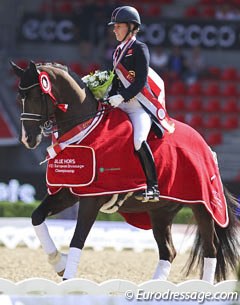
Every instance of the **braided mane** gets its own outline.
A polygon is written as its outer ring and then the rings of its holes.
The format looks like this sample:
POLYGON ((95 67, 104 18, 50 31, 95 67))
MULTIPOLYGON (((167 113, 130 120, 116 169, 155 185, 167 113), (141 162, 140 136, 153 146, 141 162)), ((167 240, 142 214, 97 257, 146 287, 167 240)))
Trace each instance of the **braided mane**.
POLYGON ((45 63, 36 63, 36 67, 38 68, 39 67, 51 67, 58 68, 69 73, 69 68, 65 65, 59 63, 53 62, 49 62, 45 63))

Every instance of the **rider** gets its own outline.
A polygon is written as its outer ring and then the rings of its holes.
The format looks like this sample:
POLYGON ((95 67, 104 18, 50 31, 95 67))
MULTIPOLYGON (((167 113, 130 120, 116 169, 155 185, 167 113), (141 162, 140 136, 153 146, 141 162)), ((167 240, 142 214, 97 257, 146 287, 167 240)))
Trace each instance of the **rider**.
POLYGON ((111 20, 108 24, 114 26, 113 31, 119 44, 113 54, 113 66, 116 73, 112 84, 112 88, 109 94, 109 103, 114 107, 118 107, 128 114, 133 126, 134 134, 134 147, 138 155, 146 177, 147 186, 146 190, 138 192, 135 196, 135 198, 144 202, 150 201, 155 202, 159 200, 159 193, 157 176, 153 154, 147 142, 147 138, 151 128, 157 126, 158 134, 162 137, 164 129, 172 132, 174 127, 170 122, 164 107, 164 85, 162 80, 158 75, 157 77, 161 82, 159 91, 152 89, 154 81, 154 79, 149 80, 155 73, 149 66, 149 61, 150 57, 147 45, 136 39, 136 35, 141 24, 139 13, 134 7, 128 6, 122 6, 115 9, 112 13, 111 20), (161 101, 157 96, 160 92, 161 101))

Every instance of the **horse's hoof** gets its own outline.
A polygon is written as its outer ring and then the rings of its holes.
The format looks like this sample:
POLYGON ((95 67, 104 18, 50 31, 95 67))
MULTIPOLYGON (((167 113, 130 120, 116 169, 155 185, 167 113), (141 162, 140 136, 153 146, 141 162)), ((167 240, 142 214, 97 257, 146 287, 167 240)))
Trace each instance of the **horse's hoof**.
POLYGON ((62 277, 64 273, 67 260, 67 254, 59 253, 61 252, 57 251, 51 255, 49 255, 48 260, 48 261, 53 267, 57 274, 62 277))

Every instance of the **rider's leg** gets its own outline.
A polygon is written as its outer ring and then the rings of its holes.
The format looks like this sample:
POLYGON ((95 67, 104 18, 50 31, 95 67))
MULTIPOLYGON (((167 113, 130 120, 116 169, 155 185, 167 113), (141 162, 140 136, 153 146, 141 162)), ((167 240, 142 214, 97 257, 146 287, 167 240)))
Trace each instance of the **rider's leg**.
POLYGON ((139 192, 135 195, 135 198, 144 202, 151 201, 151 202, 155 202, 159 200, 159 196, 160 194, 158 188, 157 175, 153 156, 150 148, 147 142, 143 140, 141 147, 137 152, 146 177, 147 183, 147 189, 143 191, 139 192))
POLYGON ((129 116, 133 126, 134 134, 134 147, 138 155, 146 177, 147 189, 136 194, 135 198, 144 202, 149 201, 158 201, 159 197, 158 185, 157 178, 156 170, 153 156, 150 148, 146 141, 150 130, 152 125, 152 121, 149 115, 143 108, 136 99, 128 103, 123 103, 123 110, 127 112, 129 116))

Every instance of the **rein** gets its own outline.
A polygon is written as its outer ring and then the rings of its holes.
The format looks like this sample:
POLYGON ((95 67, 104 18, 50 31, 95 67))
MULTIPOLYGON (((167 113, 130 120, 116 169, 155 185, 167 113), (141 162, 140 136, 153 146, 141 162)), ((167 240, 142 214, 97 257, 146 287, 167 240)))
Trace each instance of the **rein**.
MULTIPOLYGON (((54 133, 55 132, 61 131, 62 130, 58 128, 54 129, 58 125, 57 124, 53 122, 56 120, 52 120, 51 117, 48 112, 48 107, 47 107, 46 108, 46 115, 31 113, 27 113, 25 112, 21 113, 20 118, 21 121, 34 121, 43 122, 43 126, 40 126, 43 132, 44 137, 45 136, 49 136, 49 135, 54 133)), ((59 123, 62 123, 75 122, 76 124, 80 124, 85 122, 93 118, 109 111, 112 110, 112 107, 107 107, 109 108, 99 109, 83 117, 75 118, 74 117, 63 120, 60 120, 59 123)), ((39 86, 40 86, 40 83, 36 83, 26 88, 19 86, 19 90, 26 91, 34 87, 39 86)), ((41 97, 41 103, 43 103, 47 106, 47 98, 48 93, 46 93, 42 92, 42 94, 43 100, 41 97)), ((54 105, 57 106, 57 103, 55 99, 54 101, 54 105)), ((50 95, 51 99, 53 98, 50 95)))

